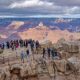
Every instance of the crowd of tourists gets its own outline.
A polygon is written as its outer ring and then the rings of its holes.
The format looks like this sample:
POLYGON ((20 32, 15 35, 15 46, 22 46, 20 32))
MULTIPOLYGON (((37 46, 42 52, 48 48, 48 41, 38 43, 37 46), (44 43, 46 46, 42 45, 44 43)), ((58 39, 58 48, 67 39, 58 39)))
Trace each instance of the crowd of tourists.
MULTIPOLYGON (((59 52, 56 52, 58 51, 49 47, 47 48, 43 48, 42 53, 39 53, 39 50, 38 53, 38 54, 42 54, 42 58, 45 59, 60 59, 61 58, 59 52)), ((29 58, 30 55, 35 53, 32 52, 34 51, 32 50, 31 49, 32 53, 31 53, 29 49, 27 49, 26 52, 24 51, 21 52, 21 59, 24 63, 24 58, 29 58)), ((36 53, 36 55, 37 55, 37 54, 36 53)))
POLYGON ((57 50, 53 48, 47 47, 49 48, 43 48, 43 58, 47 57, 46 56, 46 54, 48 58, 52 57, 52 59, 56 58, 59 59, 60 57, 59 51, 58 53, 57 50))
MULTIPOLYGON (((0 47, 3 51, 4 49, 12 49, 13 51, 16 50, 17 48, 22 48, 25 47, 26 48, 26 51, 23 50, 20 52, 20 56, 22 61, 24 61, 24 58, 29 56, 30 54, 34 54, 34 52, 39 54, 39 51, 37 50, 42 47, 41 46, 40 44, 39 41, 34 41, 34 40, 30 39, 29 40, 11 40, 11 41, 7 41, 7 42, 3 43, 0 44, 0 47), (34 49, 34 48, 36 48, 34 49), (34 51, 35 50, 35 51, 34 51), (36 52, 37 51, 37 52, 36 52)), ((42 48, 42 53, 41 53, 43 58, 49 57, 48 58, 51 58, 54 59, 54 58, 59 58, 59 53, 57 52, 57 50, 53 49, 53 48, 47 47, 47 48, 42 48)))
POLYGON ((32 40, 32 39, 27 40, 23 40, 19 39, 21 40, 13 40, 5 42, 0 44, 0 49, 4 49, 2 50, 7 49, 17 50, 15 49, 22 47, 20 48, 25 47, 27 48, 29 43, 31 47, 33 50, 33 48, 35 44, 37 49, 39 46, 39 42, 37 41, 32 40))

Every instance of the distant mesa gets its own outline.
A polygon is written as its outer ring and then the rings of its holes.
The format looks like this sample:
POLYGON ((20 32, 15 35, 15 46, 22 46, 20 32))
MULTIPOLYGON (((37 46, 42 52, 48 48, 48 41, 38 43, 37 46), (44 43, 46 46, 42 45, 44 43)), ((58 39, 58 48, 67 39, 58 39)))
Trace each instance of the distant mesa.
POLYGON ((4 39, 8 37, 6 35, 0 34, 0 39, 4 39))
POLYGON ((8 25, 6 29, 11 30, 15 30, 19 29, 23 24, 24 26, 24 22, 22 21, 13 21, 12 23, 8 25))
MULTIPOLYGON (((61 30, 60 27, 56 26, 47 26, 42 23, 44 22, 40 22, 37 26, 32 25, 35 27, 31 27, 27 28, 27 25, 25 25, 25 29, 21 31, 17 29, 22 29, 22 26, 24 29, 23 25, 24 27, 25 22, 21 21, 14 21, 9 25, 8 25, 4 32, 2 32, 6 34, 0 36, 0 38, 2 38, 6 40, 15 39, 32 39, 42 41, 42 40, 45 41, 45 39, 46 39, 52 42, 52 43, 56 43, 59 39, 64 38, 66 40, 70 40, 70 36, 72 35, 74 39, 79 39, 80 37, 80 33, 72 32, 71 32, 65 28, 64 30, 61 30), (7 37, 6 35, 7 33, 7 37)), ((59 19, 56 21, 64 22, 68 21, 68 22, 72 20, 68 19, 70 20, 63 19, 59 19)), ((77 27, 77 32, 79 32, 79 27, 77 27)), ((30 23, 29 25, 31 25, 30 23)))
POLYGON ((59 18, 54 21, 56 23, 67 23, 72 21, 72 19, 67 19, 59 18))
POLYGON ((48 29, 49 31, 49 27, 46 26, 42 23, 44 22, 40 22, 38 26, 36 26, 36 29, 48 29))
POLYGON ((61 29, 57 26, 50 26, 49 28, 53 30, 59 30, 61 29))
POLYGON ((38 24, 39 25, 35 27, 37 28, 44 28, 44 26, 43 22, 41 22, 38 24))
POLYGON ((40 22, 38 26, 33 28, 31 28, 25 31, 21 32, 19 32, 19 36, 23 39, 28 39, 32 38, 32 39, 41 41, 45 39, 46 38, 48 40, 54 42, 52 43, 56 43, 59 39, 64 38, 66 40, 70 40, 70 37, 71 35, 74 36, 75 39, 78 39, 80 35, 78 32, 78 34, 76 33, 72 33, 65 29, 66 30, 61 30, 59 29, 53 30, 46 26, 41 22, 40 22), (47 35, 46 36, 46 34, 47 34, 47 35))
POLYGON ((40 27, 44 26, 42 22, 40 22, 38 26, 40 27))

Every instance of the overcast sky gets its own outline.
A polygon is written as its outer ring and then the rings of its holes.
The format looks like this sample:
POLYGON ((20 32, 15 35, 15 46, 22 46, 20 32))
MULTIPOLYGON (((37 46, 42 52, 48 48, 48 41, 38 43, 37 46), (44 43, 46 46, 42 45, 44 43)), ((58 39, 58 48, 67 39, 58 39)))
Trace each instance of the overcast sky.
POLYGON ((0 16, 46 16, 61 15, 66 15, 71 16, 69 15, 74 15, 78 17, 80 14, 80 0, 0 0, 0 16))

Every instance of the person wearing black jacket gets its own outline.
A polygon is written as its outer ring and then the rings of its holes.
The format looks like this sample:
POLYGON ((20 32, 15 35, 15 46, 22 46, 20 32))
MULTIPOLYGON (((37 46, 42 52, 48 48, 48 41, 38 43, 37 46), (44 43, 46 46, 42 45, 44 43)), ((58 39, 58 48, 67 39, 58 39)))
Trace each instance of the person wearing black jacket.
POLYGON ((46 51, 44 47, 43 50, 43 59, 45 57, 46 51))
POLYGON ((47 47, 48 57, 50 57, 51 51, 51 50, 52 49, 48 48, 47 47))

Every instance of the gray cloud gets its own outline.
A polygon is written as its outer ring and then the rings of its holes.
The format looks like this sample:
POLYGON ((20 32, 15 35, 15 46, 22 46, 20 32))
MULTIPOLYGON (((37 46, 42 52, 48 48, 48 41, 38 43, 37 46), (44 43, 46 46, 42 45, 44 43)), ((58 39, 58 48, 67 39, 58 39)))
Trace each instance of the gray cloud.
MULTIPOLYGON (((64 6, 80 6, 80 0, 40 0, 42 1, 46 1, 54 3, 57 5, 64 6)), ((7 4, 11 4, 9 3, 16 2, 24 1, 26 0, 0 0, 0 4, 6 5, 7 4)), ((29 0, 28 0, 27 1, 31 1, 29 0)))
POLYGON ((66 0, 0 0, 0 15, 4 14, 5 15, 44 15, 48 14, 46 15, 59 14, 69 14, 67 15, 72 14, 80 14, 80 0, 68 0, 70 1, 66 0), (27 1, 32 1, 32 3, 30 2, 27 1))
MULTIPOLYGON (((47 0, 48 1, 53 2, 57 5, 64 6, 80 6, 80 0, 47 0)), ((45 1, 46 1, 46 0, 45 0, 45 1)))
POLYGON ((68 0, 61 0, 59 1, 59 0, 55 0, 56 4, 58 4, 58 5, 63 5, 63 6, 80 6, 80 0, 70 0, 68 1, 68 0), (58 2, 57 2, 58 1, 58 2), (60 2, 61 1, 61 2, 60 2))

